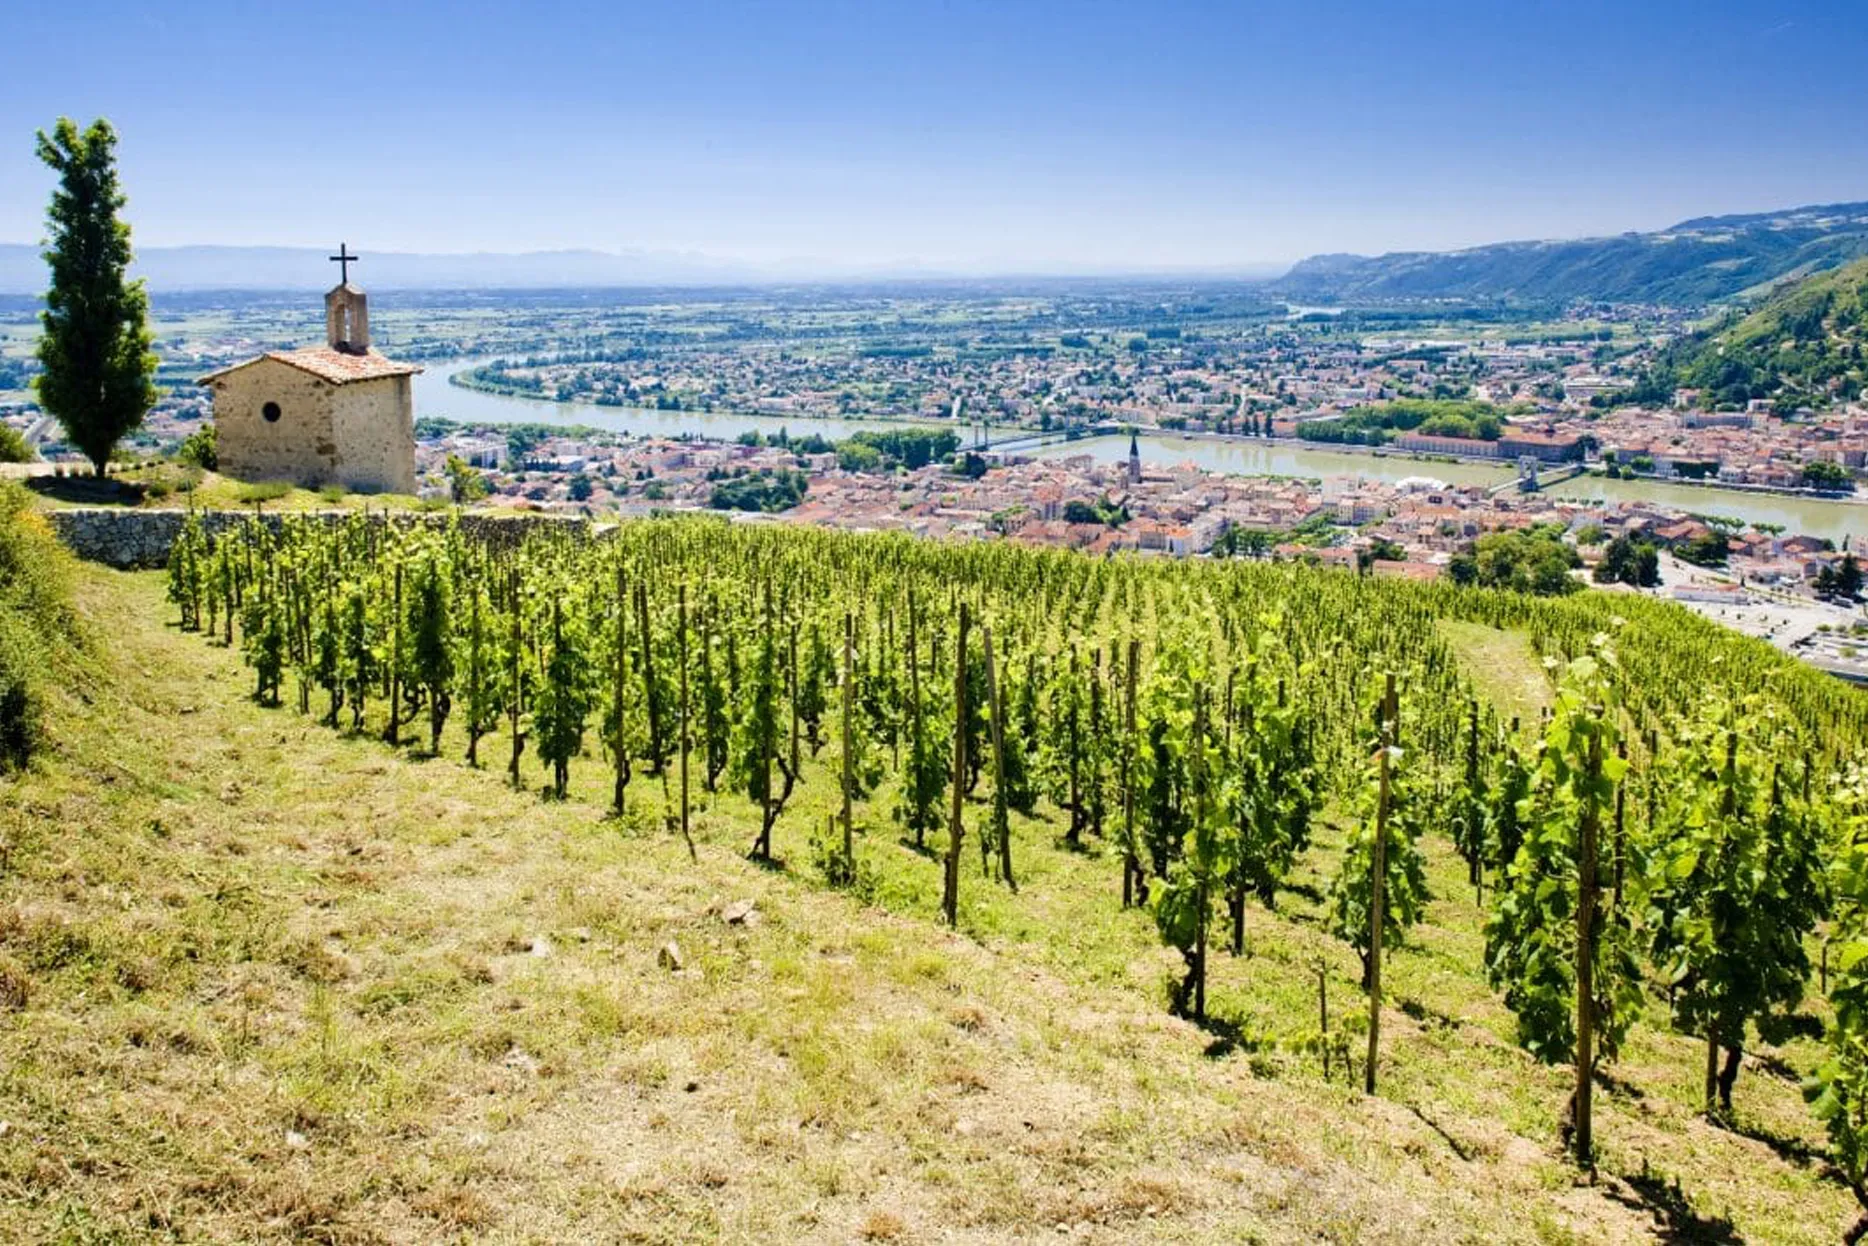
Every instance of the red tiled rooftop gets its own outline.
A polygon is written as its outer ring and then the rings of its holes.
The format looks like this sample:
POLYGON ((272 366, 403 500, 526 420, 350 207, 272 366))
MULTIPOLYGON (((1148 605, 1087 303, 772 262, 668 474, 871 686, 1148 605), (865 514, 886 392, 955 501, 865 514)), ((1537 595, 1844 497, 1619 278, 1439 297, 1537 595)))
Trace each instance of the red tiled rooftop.
POLYGON ((309 347, 290 351, 274 351, 205 375, 196 383, 205 384, 264 359, 270 359, 299 368, 334 384, 416 374, 424 371, 420 366, 395 362, 373 349, 362 355, 345 353, 329 347, 309 347))

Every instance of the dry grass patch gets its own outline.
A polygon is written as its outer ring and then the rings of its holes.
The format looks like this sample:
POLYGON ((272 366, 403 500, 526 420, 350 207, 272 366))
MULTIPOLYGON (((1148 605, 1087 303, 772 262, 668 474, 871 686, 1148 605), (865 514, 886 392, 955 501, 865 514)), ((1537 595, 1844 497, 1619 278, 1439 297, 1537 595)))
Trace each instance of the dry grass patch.
MULTIPOLYGON (((630 817, 606 819, 601 763, 578 763, 570 801, 548 803, 450 759, 414 759, 250 704, 235 655, 166 629, 157 577, 86 573, 84 609, 111 624, 118 680, 54 706, 63 754, 0 794, 8 851, 0 895, 0 1238, 253 1240, 1026 1241, 1057 1234, 1103 1242, 1620 1240, 1728 1219, 1754 1240, 1823 1241, 1848 1221, 1848 1195, 1784 1147, 1813 1141, 1793 1084, 1753 1069, 1738 1087, 1745 1136, 1708 1128, 1691 1115, 1692 1044, 1648 1023, 1615 1070, 1634 1090, 1603 1096, 1604 1182, 1578 1187, 1554 1148, 1562 1075, 1535 1066, 1512 1045, 1510 1019, 1477 975, 1478 917, 1445 845, 1429 845, 1436 890, 1429 927, 1394 955, 1383 1099, 1369 1102, 1314 1057, 1316 963, 1325 965, 1335 1025, 1357 1032, 1353 958, 1318 933, 1313 893, 1333 869, 1336 833, 1327 826, 1277 915, 1251 910, 1248 957, 1215 959, 1212 1006, 1237 1029, 1235 1045, 1163 1014, 1161 982, 1175 967, 1144 914, 1118 911, 1112 860, 1055 850, 1053 825, 1018 820, 1019 897, 968 876, 958 934, 937 926, 938 868, 900 847, 878 811, 860 845, 881 880, 870 905, 822 888, 809 871, 800 828, 824 817, 814 776, 777 832, 789 871, 754 869, 744 801, 710 796, 695 816, 699 865, 662 826, 655 785, 633 786, 630 817), (756 925, 725 916, 741 900, 760 912, 756 925)), ((1794 1068, 1814 1049, 1776 1052, 1794 1068)))

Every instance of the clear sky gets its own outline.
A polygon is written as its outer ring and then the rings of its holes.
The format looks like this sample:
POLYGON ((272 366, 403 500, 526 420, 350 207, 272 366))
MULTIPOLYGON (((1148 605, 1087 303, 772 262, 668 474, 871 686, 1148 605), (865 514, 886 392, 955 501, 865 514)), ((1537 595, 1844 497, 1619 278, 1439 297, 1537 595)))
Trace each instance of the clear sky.
POLYGON ((61 114, 114 121, 139 244, 355 244, 381 251, 507 251, 577 247, 692 251, 764 262, 806 257, 848 266, 912 263, 971 271, 1219 269, 1337 250, 1372 252, 1662 227, 1686 216, 1868 198, 1868 0, 1450 0, 1444 3, 1216 0, 925 0, 494 3, 478 0, 273 5, 262 0, 47 0, 6 6, 0 90, 0 241, 36 241, 50 181, 32 155, 32 131, 61 114))

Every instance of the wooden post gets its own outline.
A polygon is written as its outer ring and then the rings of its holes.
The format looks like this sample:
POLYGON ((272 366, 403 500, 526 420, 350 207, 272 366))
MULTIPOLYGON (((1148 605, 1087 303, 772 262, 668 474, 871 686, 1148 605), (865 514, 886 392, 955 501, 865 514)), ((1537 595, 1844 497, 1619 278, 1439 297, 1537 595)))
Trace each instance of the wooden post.
POLYGON ((630 603, 626 587, 624 565, 619 557, 616 567, 615 589, 616 630, 612 678, 615 718, 612 742, 614 769, 613 796, 613 812, 620 818, 624 811, 626 788, 631 778, 625 722, 624 700, 627 671, 627 627, 630 603))
MULTIPOLYGON (((1626 789, 1625 781, 1617 785, 1615 803, 1614 844, 1613 848, 1614 862, 1613 902, 1618 915, 1622 906, 1624 893, 1626 848, 1625 831, 1625 799, 1626 789)), ((1628 752, 1626 741, 1618 741, 1617 755, 1625 764, 1628 752)))
POLYGON ((1327 1083, 1330 1076, 1330 1050, 1328 1038, 1327 964, 1319 957, 1317 965, 1320 1035, 1320 1047, 1324 1076, 1327 1083))
MULTIPOLYGON (((482 703, 484 673, 483 668, 483 641, 480 605, 481 591, 477 582, 472 588, 473 595, 470 611, 470 639, 468 713, 469 742, 466 759, 470 766, 478 767, 477 749, 481 726, 478 709, 482 703)), ((336 726, 337 702, 334 693, 332 702, 331 725, 336 726)))
POLYGON ((1144 902, 1141 864, 1136 849, 1135 802, 1135 763, 1138 746, 1136 735, 1136 709, 1140 642, 1132 637, 1128 645, 1124 691, 1125 703, 1125 742, 1123 754, 1124 852, 1123 908, 1144 902))
POLYGON ((942 908, 949 927, 957 926, 958 883, 960 851, 963 837, 963 810, 966 757, 966 649, 970 619, 967 603, 961 602, 959 609, 954 692, 955 716, 953 754, 952 794, 948 851, 946 859, 942 908))
POLYGON ((385 734, 386 741, 392 748, 399 745, 400 678, 401 670, 402 606, 403 569, 399 561, 394 570, 393 611, 391 622, 392 654, 391 660, 389 700, 389 716, 385 734))
POLYGON ((636 584, 636 600, 638 619, 638 637, 649 729, 651 774, 663 780, 664 803, 666 799, 665 764, 665 745, 654 672, 647 583, 644 579, 636 584))
POLYGON ((679 586, 678 607, 678 652, 680 667, 679 693, 680 697, 680 828, 692 861, 697 863, 697 854, 690 830, 690 793, 689 770, 690 736, 689 654, 689 625, 686 586, 685 582, 679 586))
POLYGON ((1068 805, 1070 821, 1066 834, 1066 840, 1073 849, 1080 847, 1084 805, 1081 783, 1081 738, 1078 706, 1081 690, 1078 685, 1079 667, 1076 645, 1073 640, 1070 651, 1069 670, 1070 698, 1066 718, 1069 766, 1068 771, 1068 805))
POLYGON ((982 632, 987 687, 994 752, 994 817, 993 834, 997 841, 1002 877, 1012 892, 1018 893, 1013 871, 1009 829, 1009 815, 1005 792, 1004 744, 1005 736, 1002 699, 996 676, 996 663, 990 627, 983 627, 982 632))
POLYGON ((519 594, 517 572, 511 578, 511 600, 512 616, 510 632, 508 700, 508 721, 510 740, 509 774, 511 785, 516 789, 522 786, 520 763, 523 746, 523 737, 520 731, 521 705, 521 664, 523 653, 522 618, 523 604, 519 594))
MULTIPOLYGON (((879 677, 884 665, 892 659, 895 649, 894 613, 891 605, 884 613, 882 630, 885 634, 880 640, 881 652, 875 665, 879 677)), ((890 715, 889 739, 891 751, 891 771, 900 773, 900 746, 901 726, 898 715, 890 715)))
MULTIPOLYGON (((1594 1020, 1594 975, 1593 936, 1597 895, 1597 845, 1600 811, 1593 795, 1584 805, 1579 836, 1576 971, 1576 1054, 1574 1099, 1575 1153, 1580 1167, 1593 1167, 1592 1122, 1592 1100, 1594 1020)), ((1600 775, 1602 767, 1600 723, 1591 737, 1587 765, 1592 784, 1600 775)))
MULTIPOLYGON (((1476 698, 1469 700, 1469 717, 1466 768, 1467 796, 1467 812, 1471 812, 1471 799, 1479 781, 1478 720, 1478 703, 1476 698)), ((1475 888, 1475 893, 1481 895, 1483 876, 1482 864, 1484 856, 1482 839, 1475 834, 1475 828, 1468 826, 1466 831, 1469 873, 1469 881, 1475 888)))
POLYGON ((1394 676, 1391 671, 1385 678, 1378 762, 1378 800, 1372 862, 1370 910, 1369 1004, 1368 1049, 1365 1071, 1365 1093, 1375 1094, 1380 1033, 1381 989, 1381 962, 1383 938, 1386 859, 1386 834, 1390 795, 1390 752, 1394 744, 1398 712, 1394 676))
MULTIPOLYGON (((560 756, 552 759, 552 790, 555 799, 564 800, 567 794, 569 758, 560 756)), ((551 664, 555 664, 557 657, 562 650, 562 605, 560 599, 554 598, 552 603, 551 664)), ((551 668, 549 663, 544 668, 545 677, 550 678, 551 668)))
POLYGON ((842 709, 842 810, 844 867, 846 881, 853 882, 856 876, 853 839, 853 686, 854 614, 846 610, 844 622, 842 709))
MULTIPOLYGON (((1207 713, 1204 688, 1195 687, 1194 703, 1193 754, 1198 771, 1193 783, 1197 794, 1194 815, 1197 835, 1203 835, 1208 815, 1207 803, 1210 778, 1206 772, 1207 713)), ((1208 880, 1203 871, 1196 889, 1195 910, 1197 917, 1194 966, 1194 1013, 1196 1022, 1203 1025, 1207 1019, 1205 1010, 1209 908, 1208 880)))
POLYGON ((799 625, 795 617, 788 628, 788 647, 787 651, 788 669, 786 689, 789 706, 789 768, 785 771, 786 783, 784 790, 787 800, 801 770, 800 745, 798 642, 799 625))
MULTIPOLYGON (((761 830, 752 854, 755 859, 770 861, 771 826, 773 821, 771 775, 773 760, 775 722, 760 723, 759 738, 759 756, 761 799, 761 830)), ((761 638, 760 671, 758 678, 766 682, 753 695, 771 695, 771 630, 773 625, 770 583, 768 579, 764 592, 764 633, 761 638)))

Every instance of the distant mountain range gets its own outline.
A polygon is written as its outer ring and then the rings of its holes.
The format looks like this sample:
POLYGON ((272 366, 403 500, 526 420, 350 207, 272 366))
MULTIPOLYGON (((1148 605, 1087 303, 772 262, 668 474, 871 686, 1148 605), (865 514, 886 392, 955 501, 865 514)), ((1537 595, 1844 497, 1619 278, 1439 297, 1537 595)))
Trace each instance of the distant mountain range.
MULTIPOLYGON (((567 250, 507 254, 497 253, 433 254, 365 251, 352 279, 372 289, 530 289, 633 286, 723 285, 805 280, 828 267, 803 260, 760 265, 683 252, 567 250)), ((156 292, 215 290, 324 290, 335 284, 338 268, 327 260, 332 248, 220 246, 138 247, 134 270, 156 292)), ((38 294, 46 288, 46 270, 38 246, 0 243, 0 294, 38 294)))
MULTIPOLYGON (((1868 255, 1868 201, 1688 220, 1662 231, 1586 239, 1500 243, 1449 252, 1399 252, 1376 256, 1325 254, 1302 260, 1280 276, 1251 266, 1204 274, 1179 272, 1175 280, 1269 279, 1265 294, 1300 303, 1367 303, 1445 300, 1546 304, 1591 301, 1697 306, 1770 290, 1772 284, 1829 269, 1868 255)), ((356 274, 359 283, 378 290, 527 289, 974 280, 962 272, 914 264, 852 266, 805 258, 758 264, 692 252, 566 250, 517 253, 429 254, 365 250, 356 274)), ((213 290, 285 291, 326 289, 336 280, 327 248, 188 246, 139 248, 136 269, 157 293, 213 290)), ((45 268, 37 246, 0 243, 0 295, 37 295, 46 287, 45 268)))
MULTIPOLYGON (((359 283, 376 289, 465 289, 720 284, 773 279, 771 274, 755 267, 692 254, 665 252, 612 253, 589 250, 514 253, 428 254, 366 251, 352 276, 359 283)), ((138 248, 135 270, 157 292, 200 290, 323 290, 336 283, 337 267, 327 260, 331 248, 185 246, 138 248)), ((0 243, 0 293, 25 294, 42 292, 47 281, 39 247, 0 243)))
POLYGON ((1508 242, 1449 252, 1406 252, 1372 257, 1343 254, 1320 255, 1303 260, 1272 285, 1274 290, 1298 301, 1354 302, 1434 299, 1566 303, 1580 300, 1696 306, 1730 298, 1784 279, 1807 275, 1868 254, 1868 202, 1805 207, 1769 213, 1696 218, 1661 231, 1565 241, 1508 242))
MULTIPOLYGON (((352 279, 373 290, 538 290, 574 288, 750 286, 780 284, 860 284, 906 282, 1038 282, 1092 278, 1131 279, 1128 274, 1040 270, 1007 276, 905 260, 883 263, 847 263, 802 256, 765 262, 744 261, 696 252, 565 250, 516 253, 487 252, 446 254, 372 251, 366 247, 352 279)), ((203 246, 137 247, 134 271, 157 294, 220 290, 259 291, 327 290, 337 279, 330 248, 203 246)), ((0 296, 39 295, 48 279, 39 246, 0 243, 0 296)), ((1267 280, 1281 271, 1278 265, 1235 265, 1224 273, 1133 274, 1134 278, 1267 280)))

